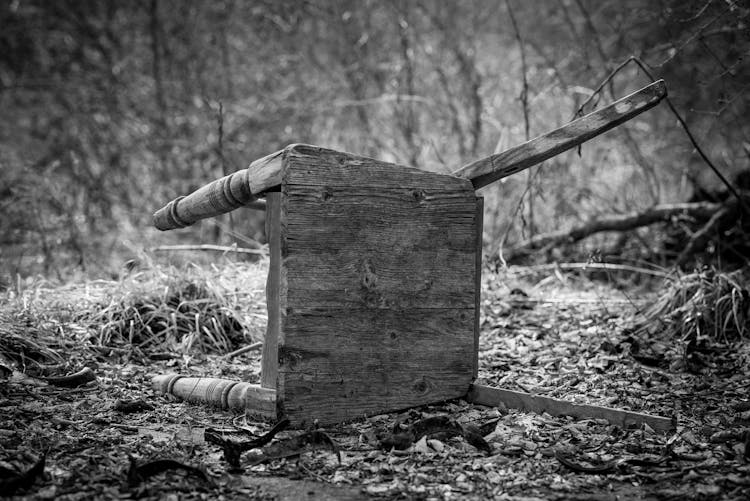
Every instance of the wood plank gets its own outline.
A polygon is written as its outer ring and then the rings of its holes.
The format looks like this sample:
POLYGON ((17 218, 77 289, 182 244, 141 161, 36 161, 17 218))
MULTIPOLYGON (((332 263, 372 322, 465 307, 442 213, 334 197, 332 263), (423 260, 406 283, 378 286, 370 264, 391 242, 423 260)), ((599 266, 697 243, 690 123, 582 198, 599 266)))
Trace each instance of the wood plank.
POLYGON ((534 413, 547 413, 553 416, 571 416, 578 419, 591 418, 605 419, 611 424, 626 428, 630 426, 647 424, 656 431, 666 433, 675 429, 676 423, 670 418, 611 408, 585 404, 577 404, 563 400, 482 385, 472 384, 467 399, 471 403, 488 406, 496 406, 502 403, 507 407, 534 413))
POLYGON ((266 300, 268 316, 268 321, 263 346, 261 370, 261 387, 275 389, 277 385, 278 363, 278 341, 280 326, 279 288, 281 259, 280 222, 282 196, 280 192, 272 192, 267 194, 267 205, 265 227, 269 250, 269 268, 266 286, 266 300))
POLYGON ((285 172, 284 179, 286 185, 302 184, 308 186, 345 187, 350 190, 361 188, 369 189, 370 195, 375 194, 378 188, 393 189, 409 189, 416 192, 413 196, 420 197, 420 191, 436 190, 440 192, 450 191, 465 197, 471 196, 473 189, 469 180, 463 178, 428 172, 412 167, 383 162, 353 154, 305 144, 295 144, 286 148, 287 156, 298 168, 285 172), (317 170, 315 177, 306 170, 317 170), (317 169, 322 164, 326 164, 325 169, 317 169))
MULTIPOLYGON (((374 168, 352 167, 349 172, 353 188, 326 186, 319 189, 314 181, 305 185, 286 184, 287 205, 294 208, 285 221, 288 245, 302 249, 307 266, 287 266, 288 290, 296 305, 306 303, 308 307, 341 306, 345 303, 354 308, 367 304, 380 304, 384 307, 407 307, 428 300, 434 307, 473 307, 473 287, 456 288, 455 283, 464 279, 468 267, 473 267, 475 239, 472 229, 476 215, 473 191, 468 184, 459 184, 458 192, 445 189, 421 190, 416 200, 411 190, 403 188, 404 175, 393 180, 393 166, 383 167, 376 163, 374 168), (372 189, 363 186, 360 171, 381 173, 373 181, 378 185, 372 189), (445 275, 446 280, 434 281, 435 275, 445 275), (404 280, 404 270, 409 270, 410 280, 404 280), (372 281, 366 286, 362 285, 365 280, 372 281)), ((336 176, 316 168, 315 181, 319 176, 342 183, 341 165, 337 159, 333 164, 336 176)), ((406 182, 417 183, 424 177, 434 180, 424 172, 406 169, 411 176, 406 182)), ((306 163, 290 173, 291 178, 299 170, 308 171, 309 158, 306 163)), ((290 264, 299 257, 292 252, 285 257, 290 264)), ((435 181, 425 183, 439 186, 435 181)), ((437 176, 444 185, 443 176, 437 176)))
POLYGON ((475 303, 474 336, 473 377, 478 378, 479 358, 478 360, 479 348, 480 323, 481 305, 481 288, 482 290, 481 278, 483 251, 483 221, 484 201, 484 197, 477 197, 476 202, 476 246, 475 269, 475 303))
MULTIPOLYGON (((457 378, 454 371, 446 369, 427 370, 424 366, 406 371, 403 366, 387 365, 377 367, 378 370, 366 378, 333 377, 319 372, 298 375, 298 379, 293 386, 285 388, 286 396, 279 403, 280 414, 289 418, 293 426, 299 428, 307 428, 315 423, 325 425, 356 420, 388 412, 395 412, 421 405, 433 404, 465 395, 467 386, 462 378, 457 378)), ((471 366, 467 365, 466 369, 471 375, 471 366)))
POLYGON ((345 421, 383 412, 436 402, 465 394, 472 379, 473 341, 473 310, 411 310, 407 312, 368 309, 344 310, 321 309, 290 313, 285 324, 285 336, 293 341, 280 348, 280 379, 283 383, 284 413, 299 426, 306 426, 313 418, 322 423, 345 421))
MULTIPOLYGON (((286 254, 289 301, 309 307, 356 307, 408 308, 427 304, 439 308, 447 307, 474 308, 475 286, 464 279, 476 265, 476 199, 469 185, 464 185, 460 196, 443 188, 443 195, 435 190, 423 201, 415 201, 411 194, 391 179, 391 189, 384 188, 388 181, 378 178, 379 188, 371 190, 362 188, 326 187, 325 196, 319 196, 319 189, 314 185, 285 185, 286 204, 296 210, 289 211, 285 222, 287 247, 292 250, 286 254), (304 259, 303 265, 294 266, 295 261, 304 259)), ((393 178, 393 170, 389 169, 382 176, 393 178)), ((418 170, 416 176, 420 178, 426 174, 418 170)), ((351 174, 360 183, 359 175, 351 174)))
POLYGON ((500 179, 529 168, 578 145, 621 124, 658 104, 667 94, 664 80, 659 80, 599 110, 584 116, 561 127, 503 152, 473 162, 452 173, 456 176, 470 179, 476 189, 480 188, 500 179))
POLYGON ((202 219, 219 215, 243 206, 261 208, 255 201, 263 193, 280 185, 284 149, 255 161, 247 168, 223 177, 204 186, 186 196, 177 198, 155 212, 153 216, 153 225, 161 231, 186 227, 202 219))
POLYGON ((313 422, 333 423, 465 395, 473 376, 475 307, 476 240, 476 198, 470 181, 301 145, 287 153, 282 189, 285 196, 282 212, 282 329, 279 345, 279 411, 299 427, 313 422))
POLYGON ((148 248, 148 252, 165 252, 188 251, 208 251, 224 253, 250 254, 253 255, 264 255, 266 252, 260 248, 239 248, 235 246, 227 246, 208 244, 198 244, 196 245, 167 245, 148 248))
POLYGON ((345 374, 364 372, 367 378, 372 359, 381 364, 392 362, 413 366, 432 361, 441 366, 472 367, 473 350, 473 310, 431 309, 416 310, 342 309, 338 310, 328 308, 312 310, 296 310, 286 319, 285 334, 294 338, 294 344, 288 343, 280 349, 279 358, 287 368, 305 372, 313 368, 326 373, 333 373, 345 366, 345 374), (439 352, 435 352, 435 340, 446 341, 439 352))
POLYGON ((246 411, 251 414, 270 419, 276 419, 276 391, 253 384, 218 378, 187 377, 176 374, 156 375, 152 380, 152 386, 154 390, 160 393, 172 395, 190 402, 210 405, 224 409, 239 410, 246 411))
MULTIPOLYGON (((440 213, 443 208, 460 203, 474 203, 473 191, 454 191, 451 187, 414 189, 409 187, 359 186, 337 186, 328 184, 321 186, 308 186, 309 190, 292 192, 294 196, 299 198, 292 203, 309 203, 320 211, 329 211, 333 214, 342 214, 344 207, 361 208, 361 202, 364 196, 377 208, 384 211, 417 210, 426 213, 440 213), (328 202, 327 206, 317 204, 322 200, 328 202)), ((291 183, 287 186, 302 186, 291 183)), ((446 176, 448 180, 454 179, 446 176)))
MULTIPOLYGON (((320 308, 327 307, 343 307, 356 308, 363 307, 393 309, 420 308, 474 308, 475 298, 474 287, 460 282, 468 275, 474 276, 474 263, 465 259, 452 260, 438 255, 433 256, 435 265, 412 269, 410 276, 413 280, 405 281, 403 272, 399 272, 398 264, 384 259, 372 252, 367 252, 358 259, 349 257, 343 259, 340 267, 313 254, 307 260, 298 255, 289 260, 287 300, 298 307, 320 308), (463 273, 450 267, 468 264, 463 273), (305 266, 294 264, 303 261, 305 266), (441 267, 440 263, 448 263, 441 267)), ((410 264, 416 260, 403 258, 404 263, 410 264)), ((425 256, 430 257, 430 253, 419 253, 416 257, 425 256)))

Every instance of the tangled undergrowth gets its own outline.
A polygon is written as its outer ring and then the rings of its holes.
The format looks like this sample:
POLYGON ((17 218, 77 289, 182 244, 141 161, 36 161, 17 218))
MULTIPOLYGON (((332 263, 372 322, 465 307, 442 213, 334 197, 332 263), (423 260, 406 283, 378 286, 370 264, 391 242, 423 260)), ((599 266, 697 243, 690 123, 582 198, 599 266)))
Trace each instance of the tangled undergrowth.
MULTIPOLYGON (((28 323, 30 328, 40 329, 39 335, 28 337, 37 339, 44 334, 44 323, 64 325, 66 333, 74 332, 75 342, 91 345, 101 350, 124 348, 139 350, 143 352, 210 353, 225 353, 243 345, 261 340, 267 318, 264 301, 264 266, 241 263, 228 263, 220 268, 191 266, 184 268, 150 266, 127 274, 117 281, 97 280, 71 286, 56 287, 42 280, 25 284, 23 289, 9 292, 4 301, 7 307, 3 324, 15 326, 14 331, 28 323)), ((0 332, 0 346, 19 342, 0 332)))
POLYGON ((742 270, 726 273, 713 269, 707 269, 678 277, 643 314, 645 321, 658 324, 658 329, 666 329, 666 334, 678 339, 691 339, 706 336, 726 342, 736 340, 750 335, 750 293, 747 288, 749 279, 742 270))
POLYGON ((635 330, 639 332, 658 333, 663 337, 695 342, 704 338, 725 342, 735 341, 750 336, 750 293, 747 288, 750 278, 743 269, 728 273, 711 268, 676 277, 650 306, 641 313, 641 317, 635 330))
POLYGON ((110 304, 93 317, 92 321, 101 324, 99 344, 106 345, 126 343, 144 349, 155 347, 166 347, 184 352, 197 348, 201 352, 211 351, 221 353, 228 351, 245 342, 243 328, 236 311, 226 305, 227 301, 211 281, 179 278, 171 278, 158 294, 129 294, 120 300, 110 304))
MULTIPOLYGON (((680 274, 668 277, 663 287, 648 304, 631 315, 623 329, 629 353, 638 362, 647 366, 678 372, 700 374, 721 369, 716 363, 716 355, 732 351, 750 338, 750 297, 747 271, 724 272, 720 270, 707 268, 688 274, 680 274)), ((725 371, 732 372, 732 368, 726 367, 725 371)))
POLYGON ((19 314, 15 315, 0 311, 0 360, 5 364, 26 368, 61 362, 63 358, 56 349, 59 344, 54 330, 46 329, 33 318, 27 314, 19 314))

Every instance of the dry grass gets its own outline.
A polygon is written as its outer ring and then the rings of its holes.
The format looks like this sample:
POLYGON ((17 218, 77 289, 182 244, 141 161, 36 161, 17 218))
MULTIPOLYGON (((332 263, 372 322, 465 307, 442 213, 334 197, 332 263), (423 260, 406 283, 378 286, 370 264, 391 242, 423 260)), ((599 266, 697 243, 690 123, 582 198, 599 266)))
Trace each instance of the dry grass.
MULTIPOLYGON (((21 336, 31 341, 39 337, 39 326, 47 324, 53 331, 66 334, 68 342, 101 347, 131 347, 146 351, 171 351, 185 354, 199 352, 224 353, 246 343, 262 340, 266 319, 265 296, 264 292, 267 262, 256 263, 228 263, 219 268, 215 266, 201 267, 191 265, 181 268, 150 265, 114 281, 89 281, 57 287, 43 280, 23 284, 0 299, 0 309, 8 317, 25 318, 27 322, 37 327, 37 334, 21 336)), ((13 322, 8 329, 0 330, 1 342, 8 344, 13 336, 19 335, 19 322, 13 322)), ((52 340, 47 337, 44 345, 52 340)))
POLYGON ((677 277, 639 317, 637 330, 650 331, 657 328, 662 336, 685 340, 689 339, 710 338, 717 341, 729 342, 750 336, 750 294, 747 289, 748 279, 747 272, 740 270, 728 274, 711 268, 696 272, 677 277))
POLYGON ((59 363, 64 360, 55 348, 58 346, 58 333, 50 326, 33 318, 26 314, 20 313, 16 314, 0 311, 0 363, 25 369, 30 368, 34 369, 45 365, 59 363))
MULTIPOLYGON (((95 347, 135 349, 145 352, 167 351, 186 355, 200 353, 225 353, 243 345, 262 340, 267 320, 264 291, 268 260, 257 263, 224 263, 221 267, 189 265, 181 268, 148 264, 116 280, 81 281, 58 287, 44 280, 26 281, 0 295, 0 358, 20 366, 60 363, 60 354, 95 347)), ((729 273, 708 269, 674 278, 653 303, 635 318, 635 330, 649 336, 681 340, 709 339, 726 342, 750 337, 750 295, 747 290, 748 276, 740 271, 729 273)), ((492 287, 485 283, 485 293, 490 295, 492 287)))

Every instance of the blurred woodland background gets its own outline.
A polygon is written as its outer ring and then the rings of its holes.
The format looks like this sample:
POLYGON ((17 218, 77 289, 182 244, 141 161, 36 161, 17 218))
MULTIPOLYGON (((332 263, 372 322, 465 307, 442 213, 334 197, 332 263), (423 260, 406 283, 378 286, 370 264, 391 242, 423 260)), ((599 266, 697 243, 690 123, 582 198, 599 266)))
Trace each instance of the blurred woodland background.
POLYGON ((473 160, 505 149, 572 120, 583 103, 585 113, 648 84, 652 77, 666 80, 671 101, 705 156, 733 187, 734 195, 703 159, 671 108, 664 104, 606 135, 532 169, 485 188, 485 251, 489 262, 524 260, 601 261, 668 266, 677 260, 687 268, 703 262, 733 267, 747 264, 747 226, 736 207, 707 226, 714 213, 670 212, 653 224, 624 231, 598 233, 574 246, 557 243, 530 254, 522 248, 533 236, 585 226, 596 219, 642 213, 655 206, 679 203, 723 203, 750 190, 750 3, 731 0, 360 1, 348 0, 138 0, 0 0, 0 280, 7 284, 31 273, 63 278, 70 272, 112 273, 153 245, 208 243, 252 247, 263 240, 262 213, 244 210, 176 232, 160 233, 151 227, 151 213, 165 203, 293 142, 305 142, 448 174, 473 160), (691 256, 679 255, 692 241, 691 256))

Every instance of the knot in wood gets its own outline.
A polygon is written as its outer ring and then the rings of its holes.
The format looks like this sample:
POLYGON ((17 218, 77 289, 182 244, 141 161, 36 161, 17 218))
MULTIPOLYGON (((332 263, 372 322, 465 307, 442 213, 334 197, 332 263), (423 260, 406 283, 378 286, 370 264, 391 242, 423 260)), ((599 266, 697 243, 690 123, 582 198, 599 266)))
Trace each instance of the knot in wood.
POLYGON ((301 350, 295 350, 283 347, 280 347, 278 351, 278 359, 280 365, 286 365, 291 368, 295 368, 299 362, 303 361, 304 355, 301 350))
POLYGON ((416 392, 420 394, 423 394, 427 392, 428 388, 428 384, 427 383, 423 378, 415 383, 413 387, 416 392))
POLYGON ((368 290, 375 289, 377 285, 378 277, 372 270, 369 262, 365 262, 361 282, 364 288, 368 290))

